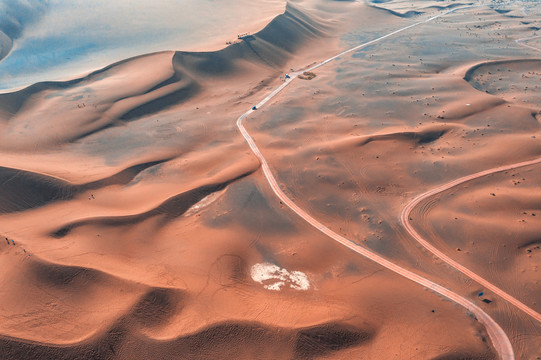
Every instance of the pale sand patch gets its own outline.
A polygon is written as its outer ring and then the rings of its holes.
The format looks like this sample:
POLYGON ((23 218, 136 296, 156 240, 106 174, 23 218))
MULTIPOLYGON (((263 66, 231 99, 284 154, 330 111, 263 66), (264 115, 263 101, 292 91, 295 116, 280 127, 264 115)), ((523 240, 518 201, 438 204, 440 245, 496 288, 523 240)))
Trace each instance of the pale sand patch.
POLYGON ((269 290, 280 291, 287 283, 292 288, 298 290, 308 290, 310 286, 309 280, 305 273, 298 271, 294 271, 290 272, 286 269, 280 267, 276 265, 268 263, 259 263, 252 266, 251 271, 251 276, 254 281, 261 283, 265 282, 264 287, 269 290), (274 283, 270 283, 273 279, 274 283))
POLYGON ((185 212, 184 216, 187 217, 191 216, 197 213, 203 208, 209 205, 218 199, 219 197, 223 192, 223 191, 219 192, 216 192, 206 196, 197 203, 192 206, 185 212))

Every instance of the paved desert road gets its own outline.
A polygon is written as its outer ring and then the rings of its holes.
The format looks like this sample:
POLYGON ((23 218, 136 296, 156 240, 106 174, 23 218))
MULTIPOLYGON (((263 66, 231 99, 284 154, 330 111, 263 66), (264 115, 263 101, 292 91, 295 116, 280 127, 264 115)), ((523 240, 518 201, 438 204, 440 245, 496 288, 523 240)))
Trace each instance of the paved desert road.
MULTIPOLYGON (((265 158, 242 123, 254 110, 250 109, 238 118, 236 124, 239 130, 255 155, 259 159, 264 175, 272 190, 279 199, 295 213, 311 225, 323 233, 344 246, 392 271, 413 281, 441 295, 462 306, 476 316, 477 320, 485 326, 494 348, 501 360, 510 360, 515 359, 513 348, 505 332, 492 318, 479 307, 472 302, 444 287, 395 264, 387 259, 371 251, 336 233, 318 221, 298 206, 282 191, 271 170, 265 158)), ((330 62, 341 56, 372 44, 411 28, 434 20, 450 13, 463 9, 478 7, 470 5, 453 9, 397 30, 373 40, 359 45, 343 52, 315 65, 305 71, 313 70, 330 62)), ((283 90, 298 76, 300 72, 295 72, 279 87, 272 92, 256 105, 258 109, 283 90)))

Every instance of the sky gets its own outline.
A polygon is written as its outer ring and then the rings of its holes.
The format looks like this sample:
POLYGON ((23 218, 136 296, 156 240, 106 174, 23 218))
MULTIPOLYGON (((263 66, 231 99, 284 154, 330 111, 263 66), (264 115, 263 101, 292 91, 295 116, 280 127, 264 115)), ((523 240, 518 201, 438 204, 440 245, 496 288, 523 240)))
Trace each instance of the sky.
POLYGON ((94 70, 123 59, 142 54, 165 50, 215 50, 225 46, 226 41, 235 39, 237 34, 245 32, 249 29, 261 28, 276 15, 284 11, 285 0, 90 0, 0 0, 0 30, 13 40, 13 49, 0 63, 0 90, 24 86, 40 81, 65 79, 94 70))

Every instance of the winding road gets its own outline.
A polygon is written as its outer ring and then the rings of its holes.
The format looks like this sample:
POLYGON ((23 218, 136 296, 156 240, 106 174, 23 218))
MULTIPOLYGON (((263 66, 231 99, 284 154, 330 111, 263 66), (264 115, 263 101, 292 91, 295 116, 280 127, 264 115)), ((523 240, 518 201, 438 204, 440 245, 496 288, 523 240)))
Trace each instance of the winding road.
MULTIPOLYGON (((495 350, 502 360, 510 360, 515 359, 513 348, 508 337, 501 327, 485 312, 471 301, 438 284, 402 267, 340 235, 324 225, 310 215, 297 205, 282 191, 265 158, 246 129, 243 125, 244 120, 255 110, 250 109, 238 118, 236 124, 239 130, 254 154, 259 160, 265 177, 272 190, 281 201, 300 217, 321 232, 344 246, 394 272, 441 295, 462 306, 474 315, 480 323, 484 325, 495 350)), ((541 315, 486 280, 456 262, 431 245, 417 233, 409 221, 409 216, 414 207, 425 199, 468 181, 484 176, 503 171, 540 163, 541 158, 499 167, 483 171, 455 180, 419 195, 406 205, 401 215, 401 222, 412 237, 428 250, 451 266, 460 271, 537 320, 541 322, 541 315)), ((407 26, 370 41, 351 48, 325 60, 305 70, 310 71, 322 66, 344 55, 380 41, 414 27, 418 26, 459 10, 483 6, 485 5, 470 5, 455 8, 424 20, 407 26)), ((255 108, 259 109, 288 86, 302 72, 293 72, 284 83, 273 91, 257 104, 255 108)))
POLYGON ((413 209, 421 202, 429 198, 461 184, 485 176, 504 171, 541 163, 541 157, 536 159, 498 167, 486 170, 460 178, 439 186, 419 195, 407 204, 401 213, 400 220, 407 231, 416 241, 433 254, 442 260, 446 263, 464 274, 521 310, 539 322, 541 322, 541 314, 530 308, 515 298, 483 278, 457 262, 432 245, 417 232, 412 225, 410 215, 413 209))

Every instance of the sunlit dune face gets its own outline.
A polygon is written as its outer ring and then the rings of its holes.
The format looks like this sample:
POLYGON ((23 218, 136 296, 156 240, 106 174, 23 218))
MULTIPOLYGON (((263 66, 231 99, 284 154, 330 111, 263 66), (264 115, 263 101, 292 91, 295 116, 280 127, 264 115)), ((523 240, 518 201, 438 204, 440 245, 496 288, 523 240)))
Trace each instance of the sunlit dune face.
POLYGON ((260 29, 275 16, 284 11, 285 0, 269 0, 257 2, 244 0, 232 2, 204 0, 185 0, 181 1, 161 0, 150 2, 144 0, 112 2, 101 0, 91 2, 80 0, 66 2, 58 0, 47 1, 35 0, 20 2, 0 0, 0 8, 3 18, 0 22, 0 30, 7 34, 6 39, 0 32, 0 55, 8 56, 0 62, 0 90, 27 85, 37 82, 72 77, 126 58, 147 53, 170 50, 216 50, 225 46, 226 42, 234 41, 239 33, 254 32, 260 29))

